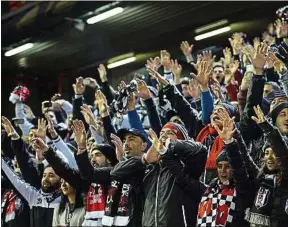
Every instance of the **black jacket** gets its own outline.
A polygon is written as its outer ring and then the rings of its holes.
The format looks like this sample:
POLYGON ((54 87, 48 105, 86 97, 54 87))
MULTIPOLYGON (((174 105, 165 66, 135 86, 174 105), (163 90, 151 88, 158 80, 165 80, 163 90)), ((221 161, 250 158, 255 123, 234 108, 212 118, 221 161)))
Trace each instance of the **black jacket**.
POLYGON ((133 187, 128 197, 129 204, 128 206, 130 219, 129 223, 126 227, 137 227, 141 226, 141 222, 143 202, 143 194, 141 188, 141 183, 144 175, 145 169, 145 165, 139 165, 140 158, 131 158, 125 161, 118 163, 114 168, 110 167, 97 168, 93 168, 89 161, 87 152, 76 156, 76 160, 81 174, 81 177, 89 182, 95 182, 104 185, 110 184, 111 181, 116 180, 123 184, 129 184, 133 187))
POLYGON ((260 106, 262 105, 263 91, 265 82, 265 78, 262 76, 253 75, 251 92, 247 99, 247 102, 242 116, 240 120, 239 129, 247 146, 250 151, 251 156, 257 165, 260 166, 262 152, 262 148, 264 141, 263 133, 256 123, 250 118, 255 115, 253 107, 258 105, 260 106))
POLYGON ((195 180, 199 178, 204 169, 207 155, 207 151, 206 147, 199 143, 195 143, 194 141, 178 141, 170 145, 166 154, 161 157, 159 164, 151 165, 148 168, 143 181, 143 185, 145 194, 145 201, 143 215, 142 226, 149 227, 159 226, 164 227, 174 227, 195 226, 197 213, 197 209, 201 193, 192 197, 183 190, 181 178, 186 175, 195 180), (176 167, 181 166, 181 169, 176 167))
POLYGON ((172 108, 176 110, 179 116, 184 123, 189 132, 189 136, 193 138, 196 138, 201 129, 203 128, 202 121, 198 116, 198 112, 191 105, 182 95, 179 91, 176 86, 171 85, 167 85, 164 89, 164 92, 167 98, 171 103, 172 108))
MULTIPOLYGON (((288 163, 288 145, 286 141, 277 128, 272 126, 266 121, 259 125, 265 136, 265 143, 269 145, 273 150, 276 157, 280 165, 280 170, 282 174, 281 181, 280 185, 277 185, 273 192, 273 201, 271 209, 271 216, 270 214, 271 222, 271 226, 276 227, 288 226, 288 216, 285 210, 286 202, 288 199, 288 167, 287 169, 288 163)), ((258 174, 260 175, 255 184, 260 183, 265 172, 264 170, 263 174, 258 174)))

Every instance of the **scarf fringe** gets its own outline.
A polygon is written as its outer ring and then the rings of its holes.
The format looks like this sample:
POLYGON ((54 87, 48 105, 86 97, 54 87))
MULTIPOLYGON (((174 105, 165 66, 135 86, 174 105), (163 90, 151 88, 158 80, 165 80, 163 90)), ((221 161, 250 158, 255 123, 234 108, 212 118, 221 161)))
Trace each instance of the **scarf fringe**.
POLYGON ((271 225, 270 217, 268 216, 263 215, 259 214, 253 213, 250 212, 249 223, 258 225, 269 226, 271 225))

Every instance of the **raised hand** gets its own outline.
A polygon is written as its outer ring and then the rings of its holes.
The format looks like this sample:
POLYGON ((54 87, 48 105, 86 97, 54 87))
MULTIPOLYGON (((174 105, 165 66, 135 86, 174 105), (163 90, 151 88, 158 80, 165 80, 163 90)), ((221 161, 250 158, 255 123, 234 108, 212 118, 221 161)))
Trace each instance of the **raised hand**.
POLYGON ((84 84, 84 81, 88 81, 87 82, 86 86, 88 86, 94 89, 98 87, 98 84, 96 80, 91 77, 86 77, 83 81, 84 84))
POLYGON ((196 75, 192 73, 190 74, 193 78, 197 80, 197 81, 201 87, 201 90, 207 90, 208 88, 208 84, 210 76, 212 73, 212 66, 211 68, 207 61, 201 61, 199 65, 198 70, 197 77, 196 75))
POLYGON ((235 55, 239 55, 241 52, 241 48, 242 50, 244 40, 243 39, 243 35, 245 34, 241 33, 234 33, 232 37, 233 38, 229 38, 229 41, 233 51, 234 56, 235 55))
POLYGON ((42 118, 43 119, 38 119, 38 127, 36 132, 36 136, 40 138, 44 141, 46 141, 46 137, 47 125, 46 120, 42 118))
POLYGON ((84 78, 80 77, 76 79, 76 83, 72 85, 74 90, 75 95, 82 95, 84 93, 86 86, 84 84, 83 79, 84 78))
POLYGON ((284 72, 282 71, 285 70, 285 65, 282 61, 278 59, 274 52, 270 51, 268 55, 267 63, 273 66, 274 66, 275 70, 279 73, 280 73, 284 72))
POLYGON ((123 158, 125 154, 124 155, 123 144, 120 138, 114 134, 111 134, 111 142, 115 145, 116 151, 116 156, 118 161, 121 161, 123 158))
POLYGON ((52 138, 52 139, 56 139, 58 137, 58 133, 56 131, 54 127, 53 121, 52 120, 48 114, 45 114, 45 117, 48 123, 48 131, 52 138))
POLYGON ((214 126, 217 131, 219 135, 224 141, 228 141, 232 139, 233 135, 234 134, 236 130, 235 123, 235 117, 231 118, 230 117, 226 117, 223 121, 222 119, 222 129, 221 129, 216 125, 214 126))
POLYGON ((99 112, 102 117, 104 117, 108 115, 109 115, 108 104, 106 97, 102 92, 101 90, 97 90, 95 94, 95 103, 94 101, 95 107, 98 107, 99 112))
POLYGON ((73 133, 74 131, 75 140, 78 146, 78 154, 81 153, 81 150, 85 150, 86 148, 86 141, 87 137, 84 124, 83 123, 81 120, 74 120, 71 127, 72 127, 73 133))
POLYGON ((159 157, 159 152, 158 152, 163 146, 160 140, 157 136, 155 132, 151 129, 149 129, 149 134, 151 138, 152 145, 149 149, 143 156, 144 161, 150 164, 151 163, 156 163, 158 161, 159 157))
POLYGON ((188 63, 192 61, 193 61, 192 53, 193 45, 194 44, 190 45, 189 44, 187 41, 182 41, 181 45, 180 43, 180 48, 182 52, 186 57, 188 63))
POLYGON ((163 145, 160 139, 158 138, 156 133, 150 128, 149 131, 149 135, 151 139, 152 146, 158 151, 161 149, 163 149, 163 145))
POLYGON ((102 64, 101 63, 97 69, 99 74, 99 78, 100 77, 102 83, 107 81, 108 80, 107 77, 107 72, 105 66, 102 64))
POLYGON ((254 116, 251 117, 252 119, 253 120, 258 124, 262 123, 266 121, 264 114, 261 109, 259 105, 256 106, 258 107, 254 106, 253 108, 256 115, 256 117, 254 116))
POLYGON ((225 84, 231 84, 229 83, 235 84, 235 80, 234 75, 238 69, 240 65, 239 61, 238 60, 234 60, 234 62, 230 63, 228 67, 226 68, 225 73, 225 84))
POLYGON ((31 142, 32 142, 32 146, 35 151, 37 152, 38 158, 39 159, 44 159, 42 154, 44 151, 44 153, 48 151, 49 150, 49 146, 40 138, 38 137, 34 137, 36 138, 33 138, 31 142))
POLYGON ((197 70, 198 70, 200 63, 202 60, 202 55, 201 54, 197 54, 197 62, 196 63, 192 62, 191 63, 193 67, 197 70))
POLYGON ((145 81, 144 80, 136 79, 137 83, 137 91, 136 95, 139 97, 144 99, 145 100, 151 98, 151 95, 148 87, 145 81))
POLYGON ((200 88, 198 83, 197 80, 193 79, 190 79, 189 82, 189 92, 190 96, 196 99, 200 97, 200 88))
POLYGON ((203 51, 202 54, 202 59, 203 61, 207 61, 209 67, 212 67, 215 59, 216 58, 215 54, 213 57, 212 52, 211 50, 208 51, 203 51))
POLYGON ((160 53, 161 61, 161 65, 165 68, 163 69, 169 70, 171 68, 171 64, 170 57, 171 57, 170 53, 166 50, 161 50, 160 53))
POLYGON ((94 115, 91 110, 87 104, 83 104, 81 107, 81 112, 84 117, 85 120, 88 125, 94 125, 92 126, 97 127, 96 120, 94 116, 94 115))
POLYGON ((261 42, 259 37, 255 37, 253 40, 253 46, 255 50, 257 50, 261 43, 261 42))
POLYGON ((149 75, 150 75, 157 80, 159 84, 161 84, 165 86, 169 84, 169 82, 165 80, 166 79, 155 70, 151 68, 147 65, 146 66, 146 70, 148 71, 149 75))
POLYGON ((11 123, 6 117, 2 116, 2 125, 4 128, 8 136, 16 136, 20 137, 19 136, 11 123))
POLYGON ((230 48, 226 47, 227 48, 223 49, 223 54, 224 56, 223 61, 225 66, 229 66, 232 60, 232 54, 230 48))
POLYGON ((102 137, 103 141, 105 141, 106 140, 105 135, 105 131, 103 125, 103 123, 100 117, 97 119, 96 120, 96 125, 90 125, 90 126, 97 134, 98 135, 102 137))
POLYGON ((171 63, 171 68, 172 72, 174 75, 174 80, 175 84, 179 84, 180 82, 181 74, 182 70, 182 66, 180 64, 179 65, 177 60, 175 60, 175 62, 172 58, 171 63))
POLYGON ((251 57, 252 63, 256 71, 259 70, 261 70, 262 71, 265 64, 266 64, 267 58, 266 54, 268 47, 266 43, 261 43, 257 50, 256 51, 256 52, 252 58, 251 57))
POLYGON ((159 71, 158 70, 161 66, 161 59, 159 57, 155 57, 154 59, 152 58, 148 59, 147 62, 146 66, 148 66, 150 68, 154 69, 155 71, 159 71))

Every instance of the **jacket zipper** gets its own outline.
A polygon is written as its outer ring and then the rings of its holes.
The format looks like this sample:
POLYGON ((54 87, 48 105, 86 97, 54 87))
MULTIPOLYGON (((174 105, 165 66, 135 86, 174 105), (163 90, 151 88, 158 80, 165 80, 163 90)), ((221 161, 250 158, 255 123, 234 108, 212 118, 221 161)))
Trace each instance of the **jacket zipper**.
MULTIPOLYGON (((157 181, 156 192, 155 207, 155 226, 157 227, 158 225, 157 215, 158 207, 158 201, 159 187, 160 174, 160 170, 157 178, 157 181)), ((160 168, 161 170, 161 167, 160 168)))

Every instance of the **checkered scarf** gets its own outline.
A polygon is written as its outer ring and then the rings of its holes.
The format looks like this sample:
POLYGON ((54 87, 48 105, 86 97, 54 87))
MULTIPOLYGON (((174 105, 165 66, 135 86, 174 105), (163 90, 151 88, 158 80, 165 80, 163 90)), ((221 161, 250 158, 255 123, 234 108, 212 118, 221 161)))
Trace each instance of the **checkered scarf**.
POLYGON ((202 198, 198 209, 197 224, 198 227, 214 227, 223 226, 227 227, 231 225, 235 208, 236 191, 235 186, 230 184, 226 185, 223 184, 217 179, 216 183, 212 184, 205 192, 202 198))

